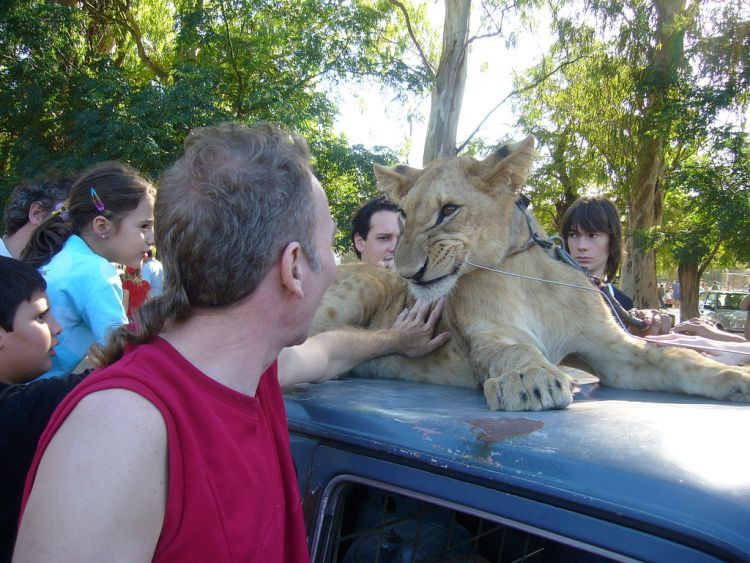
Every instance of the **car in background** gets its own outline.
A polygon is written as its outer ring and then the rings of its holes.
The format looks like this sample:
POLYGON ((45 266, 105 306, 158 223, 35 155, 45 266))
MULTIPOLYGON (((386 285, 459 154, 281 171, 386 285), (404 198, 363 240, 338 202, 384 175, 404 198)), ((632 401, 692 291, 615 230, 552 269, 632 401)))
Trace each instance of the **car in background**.
POLYGON ((710 290, 699 295, 699 311, 701 318, 714 323, 717 328, 730 332, 743 332, 748 313, 740 309, 740 305, 748 293, 744 292, 734 292, 710 290))
POLYGON ((575 376, 579 388, 568 409, 539 412, 501 412, 488 410, 481 390, 398 381, 353 378, 293 386, 284 392, 291 448, 300 487, 312 561, 316 563, 533 561, 538 562, 661 561, 750 561, 750 449, 743 447, 750 427, 750 405, 730 404, 684 395, 614 389, 597 385, 595 378, 575 376))

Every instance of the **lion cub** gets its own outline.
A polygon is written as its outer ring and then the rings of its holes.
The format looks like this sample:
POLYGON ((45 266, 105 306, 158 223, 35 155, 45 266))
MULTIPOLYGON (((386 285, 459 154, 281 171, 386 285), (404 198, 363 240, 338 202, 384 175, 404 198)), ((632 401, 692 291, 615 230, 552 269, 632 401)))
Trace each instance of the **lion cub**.
POLYGON ((506 146, 482 161, 469 157, 446 158, 431 163, 423 170, 400 166, 390 169, 375 165, 378 186, 402 207, 403 230, 395 255, 397 273, 363 264, 338 267, 336 281, 327 292, 313 322, 314 333, 344 325, 376 329, 390 326, 400 311, 417 297, 432 299, 448 296, 438 331, 450 330, 451 342, 419 360, 393 356, 367 362, 354 370, 363 377, 391 378, 467 387, 482 387, 489 407, 494 410, 529 411, 568 407, 572 400, 570 378, 555 365, 570 354, 576 354, 587 362, 604 385, 621 388, 687 393, 727 401, 750 402, 750 369, 731 367, 709 360, 695 352, 676 348, 659 348, 633 338, 618 327, 600 295, 582 272, 554 259, 542 247, 528 244, 531 228, 545 238, 544 231, 515 204, 532 162, 534 141, 532 136, 517 144, 506 146))

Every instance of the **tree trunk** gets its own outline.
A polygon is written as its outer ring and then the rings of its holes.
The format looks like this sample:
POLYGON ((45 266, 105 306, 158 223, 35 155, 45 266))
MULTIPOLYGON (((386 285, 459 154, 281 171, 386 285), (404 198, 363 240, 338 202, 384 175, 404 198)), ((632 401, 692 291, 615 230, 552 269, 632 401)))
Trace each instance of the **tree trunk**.
POLYGON ((698 265, 694 263, 681 263, 678 267, 678 280, 680 284, 681 291, 680 310, 680 320, 687 320, 698 316, 699 277, 700 277, 698 265))
POLYGON ((622 290, 633 298, 635 306, 639 308, 658 308, 658 290, 657 285, 655 251, 638 248, 639 231, 645 231, 661 222, 661 194, 658 181, 663 171, 663 163, 661 155, 662 135, 656 135, 644 148, 644 152, 638 160, 635 177, 628 204, 629 217, 627 246, 629 259, 623 268, 620 283, 622 290))
POLYGON ((684 58, 683 29, 677 22, 677 16, 685 11, 685 0, 653 0, 658 15, 655 35, 656 43, 651 55, 652 62, 644 77, 647 94, 640 126, 640 147, 628 202, 628 258, 622 272, 621 286, 624 292, 632 296, 637 308, 652 308, 658 306, 655 254, 653 250, 645 250, 639 243, 639 234, 661 224, 663 194, 660 185, 664 170, 664 150, 665 140, 670 138, 672 124, 676 117, 665 112, 670 90, 677 81, 677 71, 684 58))
POLYGON ((431 95, 431 107, 423 156, 423 165, 438 158, 456 155, 457 128, 463 97, 466 77, 468 40, 471 0, 445 0, 445 13, 442 49, 440 61, 431 95))

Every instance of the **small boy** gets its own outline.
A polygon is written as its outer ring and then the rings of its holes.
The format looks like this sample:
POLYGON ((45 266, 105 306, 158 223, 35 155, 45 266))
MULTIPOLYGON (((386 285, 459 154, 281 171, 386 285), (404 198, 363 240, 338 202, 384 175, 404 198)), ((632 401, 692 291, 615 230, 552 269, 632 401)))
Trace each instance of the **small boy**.
POLYGON ((61 378, 54 378, 26 384, 50 369, 51 359, 61 328, 50 312, 44 279, 35 268, 18 260, 0 256, 0 484, 0 563, 10 561, 16 534, 24 481, 40 437, 53 411, 69 391, 84 378, 83 373, 61 378))

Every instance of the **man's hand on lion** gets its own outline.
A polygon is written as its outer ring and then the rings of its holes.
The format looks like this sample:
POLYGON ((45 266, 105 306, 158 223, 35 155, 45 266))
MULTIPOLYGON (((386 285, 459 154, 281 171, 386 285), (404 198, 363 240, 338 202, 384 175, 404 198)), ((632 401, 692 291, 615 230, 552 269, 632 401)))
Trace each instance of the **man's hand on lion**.
POLYGON ((647 327, 646 329, 638 329, 631 326, 628 331, 635 336, 645 336, 666 334, 669 333, 672 326, 672 320, 670 316, 665 314, 661 314, 658 310, 630 309, 630 314, 639 319, 643 320, 647 327))
POLYGON ((395 332, 397 336, 396 353, 412 358, 421 357, 435 350, 447 342, 450 338, 450 333, 445 332, 433 337, 436 327, 442 313, 445 299, 442 298, 433 303, 420 299, 410 308, 406 308, 399 314, 390 330, 395 332))

